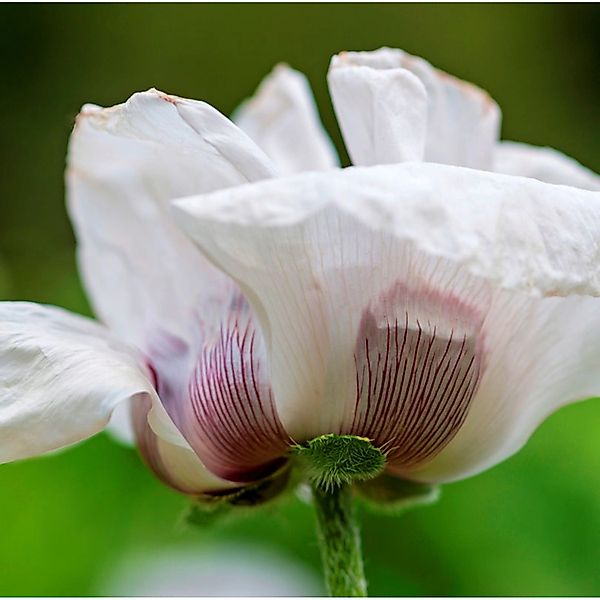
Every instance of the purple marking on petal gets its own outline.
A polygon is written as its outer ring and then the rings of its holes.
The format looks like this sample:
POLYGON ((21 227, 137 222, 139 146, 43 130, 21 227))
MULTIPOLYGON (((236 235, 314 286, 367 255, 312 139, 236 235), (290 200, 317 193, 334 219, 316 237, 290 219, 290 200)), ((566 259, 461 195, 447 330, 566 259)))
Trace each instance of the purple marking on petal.
POLYGON ((463 424, 482 375, 485 351, 481 331, 482 318, 477 310, 450 294, 422 290, 415 292, 399 283, 378 302, 364 311, 357 339, 355 354, 356 376, 356 400, 351 422, 344 428, 344 432, 367 437, 386 452, 390 469, 400 472, 409 470, 430 460, 450 442, 463 424))
POLYGON ((232 294, 229 302, 224 305, 224 315, 219 326, 199 349, 197 357, 191 361, 183 354, 178 368, 166 360, 154 361, 151 367, 155 378, 155 386, 167 411, 180 431, 206 467, 221 478, 242 483, 258 480, 277 470, 286 460, 284 456, 289 447, 290 441, 279 420, 266 376, 267 366, 263 340, 255 326, 251 308, 240 291, 232 294))
POLYGON ((289 441, 277 416, 270 389, 264 382, 263 373, 264 366, 259 357, 265 357, 262 352, 257 352, 257 333, 251 321, 241 313, 232 316, 222 325, 218 338, 214 344, 204 347, 189 386, 189 396, 194 415, 196 450, 208 467, 221 477, 235 481, 250 481, 267 475, 280 466, 289 441))

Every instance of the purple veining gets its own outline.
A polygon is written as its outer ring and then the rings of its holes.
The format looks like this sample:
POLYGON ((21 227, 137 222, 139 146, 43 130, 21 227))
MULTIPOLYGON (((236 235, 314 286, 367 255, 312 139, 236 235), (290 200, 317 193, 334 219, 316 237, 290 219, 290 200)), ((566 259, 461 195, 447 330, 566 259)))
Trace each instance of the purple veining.
MULTIPOLYGON (((452 294, 424 289, 414 290, 399 282, 364 309, 358 330, 354 355, 355 371, 355 407, 338 432, 367 437, 386 454, 389 471, 403 474, 435 457, 454 437, 465 420, 485 366, 481 313, 452 294)), ((250 306, 239 290, 233 290, 216 323, 199 323, 198 330, 204 341, 193 349, 172 336, 163 335, 149 354, 148 365, 154 385, 168 414, 207 469, 224 480, 242 483, 257 481, 273 473, 286 462, 291 441, 278 416, 270 385, 265 344, 250 306)), ((141 399, 137 404, 136 429, 141 451, 161 479, 170 481, 149 427, 141 427, 148 408, 141 399)))
POLYGON ((364 311, 357 338, 355 354, 356 376, 356 395, 352 420, 343 431, 367 437, 386 452, 389 467, 392 471, 405 472, 432 459, 452 440, 466 419, 471 402, 477 390, 484 366, 484 347, 481 329, 482 320, 477 311, 451 295, 424 291, 415 292, 400 283, 375 304, 364 311), (391 314, 398 314, 400 307, 406 307, 402 318, 389 319, 391 314))

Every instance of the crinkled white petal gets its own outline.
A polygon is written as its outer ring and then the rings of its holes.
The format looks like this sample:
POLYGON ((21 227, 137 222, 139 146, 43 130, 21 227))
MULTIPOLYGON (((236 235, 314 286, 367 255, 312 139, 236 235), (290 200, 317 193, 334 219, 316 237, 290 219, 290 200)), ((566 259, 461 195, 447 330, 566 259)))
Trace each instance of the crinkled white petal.
POLYGON ((137 356, 125 346, 113 339, 103 327, 87 319, 56 308, 27 303, 2 302, 0 306, 0 462, 7 462, 37 455, 72 444, 95 434, 106 426, 114 409, 121 403, 139 395, 156 396, 145 374, 137 356))
MULTIPOLYGON (((371 129, 373 139, 384 131, 386 120, 390 130, 405 138, 417 140, 422 126, 421 94, 413 79, 406 74, 401 76, 400 71, 411 72, 425 88, 427 108, 424 161, 487 169, 491 169, 495 144, 499 137, 500 111, 497 105, 486 92, 471 84, 460 80, 436 69, 426 61, 398 49, 383 48, 371 52, 345 52, 333 58, 331 72, 332 94, 336 108, 345 107, 338 113, 345 137, 352 147, 352 153, 360 153, 357 147, 361 138, 360 129, 371 129), (336 80, 335 69, 342 67, 362 67, 346 74, 345 93, 336 80), (358 93, 353 109, 361 116, 351 115, 353 99, 348 94, 353 89, 358 93), (418 123, 413 123, 413 129, 408 129, 412 118, 419 119, 418 123)), ((391 158, 382 162, 394 162, 402 154, 395 149, 391 158)), ((366 161, 361 164, 376 164, 376 159, 366 161)), ((367 147, 374 146, 371 140, 367 147)))
POLYGON ((262 82, 253 97, 245 101, 234 113, 233 118, 237 125, 249 135, 277 166, 282 174, 290 174, 305 171, 330 169, 339 166, 339 160, 334 147, 320 121, 317 108, 308 82, 305 76, 284 64, 279 64, 262 82))
POLYGON ((424 86, 418 78, 404 68, 377 69, 352 62, 352 54, 344 54, 333 57, 328 75, 329 86, 336 113, 352 163, 365 166, 423 160, 427 130, 427 96, 424 86))
MULTIPOLYGON (((519 371, 499 367, 498 354, 520 356, 508 342, 526 339, 530 319, 533 332, 544 332, 563 313, 538 313, 537 306, 572 301, 570 294, 600 295, 600 194, 521 178, 440 165, 407 163, 400 165, 354 169, 275 180, 179 201, 175 204, 177 220, 209 257, 239 282, 259 314, 270 354, 273 391, 280 419, 293 438, 300 439, 345 428, 356 397, 356 355, 365 315, 376 314, 371 307, 378 306, 381 327, 403 321, 406 312, 439 336, 476 333, 481 342, 480 357, 484 374, 467 418, 490 414, 486 391, 491 386, 504 403, 503 410, 517 416, 496 428, 491 417, 484 435, 492 437, 476 466, 457 451, 452 466, 435 475, 440 478, 457 476, 496 462, 519 446, 540 420, 560 403, 576 400, 600 387, 600 372, 585 367, 585 385, 576 384, 582 373, 573 369, 582 344, 567 345, 563 371, 549 382, 562 382, 551 395, 537 375, 524 384, 525 374, 559 368, 561 353, 554 347, 545 364, 544 339, 538 336, 537 355, 528 345, 531 362, 519 371), (525 298, 528 319, 518 313, 517 298, 525 298), (525 385, 522 396, 510 394, 519 385, 525 385), (515 310, 509 311, 501 302, 503 295, 515 310), (539 395, 529 404, 533 389, 539 395)), ((574 311, 570 317, 574 341, 588 319, 592 304, 584 311, 574 311)), ((580 357, 587 367, 600 357, 594 346, 580 357)), ((555 337, 547 337, 553 345, 566 331, 561 324, 555 337)), ((459 443, 460 431, 441 454, 459 443)))
MULTIPOLYGON (((238 187, 211 194, 175 201, 174 211, 178 224, 205 250, 216 246, 237 257, 237 245, 226 251, 232 231, 240 234, 240 244, 260 243, 262 238, 257 231, 285 237, 289 227, 319 219, 320 213, 339 212, 376 231, 388 232, 432 256, 452 260, 470 272, 505 288, 521 290, 532 295, 565 296, 571 294, 600 295, 600 194, 576 188, 547 184, 531 179, 430 163, 406 163, 395 165, 343 169, 324 173, 311 173, 238 187), (199 230, 206 231, 206 242, 200 239, 199 230), (217 230, 227 237, 219 241, 217 230)), ((269 260, 284 264, 283 257, 276 256, 269 260)))
POLYGON ((600 191, 600 176, 573 159, 552 148, 546 147, 538 147, 522 143, 503 141, 496 147, 494 157, 494 170, 497 172, 534 178, 549 183, 572 186, 594 191, 600 191))
POLYGON ((211 267, 173 223, 167 209, 170 199, 182 195, 205 192, 273 176, 276 169, 266 156, 240 129, 208 104, 179 98, 151 90, 133 95, 125 104, 106 109, 87 105, 78 117, 69 148, 67 179, 68 205, 78 240, 78 256, 83 279, 97 314, 121 336, 145 349, 165 333, 191 345, 198 336, 192 325, 199 309, 204 319, 209 318, 211 307, 218 307, 231 289, 226 277, 211 267))

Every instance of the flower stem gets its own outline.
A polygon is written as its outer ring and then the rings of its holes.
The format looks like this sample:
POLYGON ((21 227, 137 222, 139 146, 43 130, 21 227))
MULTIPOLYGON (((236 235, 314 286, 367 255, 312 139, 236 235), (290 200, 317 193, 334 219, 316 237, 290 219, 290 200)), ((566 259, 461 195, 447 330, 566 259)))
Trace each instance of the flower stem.
POLYGON ((367 597, 367 586, 364 573, 359 530, 354 518, 351 487, 347 485, 337 486, 326 491, 317 485, 312 485, 313 495, 318 524, 318 534, 327 587, 330 596, 338 597, 342 596, 357 597, 367 597))

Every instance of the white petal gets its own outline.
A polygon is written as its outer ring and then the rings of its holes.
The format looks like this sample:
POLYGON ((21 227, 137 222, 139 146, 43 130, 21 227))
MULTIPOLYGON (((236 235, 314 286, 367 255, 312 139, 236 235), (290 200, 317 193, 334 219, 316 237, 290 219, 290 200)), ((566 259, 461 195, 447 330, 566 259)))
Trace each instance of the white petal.
POLYGON ((125 401, 115 407, 109 422, 106 428, 106 432, 114 439, 124 445, 131 446, 135 446, 135 435, 131 418, 131 402, 125 401))
POLYGON ((520 449, 535 429, 544 419, 563 405, 600 395, 600 299, 589 297, 548 298, 538 299, 503 292, 496 295, 483 328, 486 343, 489 348, 488 364, 466 421, 456 436, 441 453, 421 469, 411 474, 413 478, 428 481, 447 481, 460 479, 477 473, 505 459, 520 449))
POLYGON ((160 356, 156 355, 151 359, 155 387, 166 410, 179 430, 207 468, 220 477, 240 483, 257 481, 279 469, 284 462, 289 446, 289 439, 278 420, 271 394, 265 345, 248 302, 238 290, 237 295, 224 301, 222 319, 201 327, 204 344, 186 370, 173 371, 173 361, 177 354, 177 347, 164 346, 160 356))
POLYGON ((140 365, 139 359, 124 346, 112 339, 104 328, 89 320, 55 308, 26 303, 0 302, 0 462, 7 462, 37 455, 72 444, 95 434, 106 426, 114 409, 121 403, 139 395, 154 395, 152 387, 140 365))
POLYGON ((323 170, 339 166, 339 161, 333 145, 320 121, 316 104, 305 76, 281 63, 263 80, 254 96, 243 103, 234 113, 233 118, 237 125, 249 135, 265 152, 277 166, 282 174, 291 174, 302 171, 323 170))
MULTIPOLYGON (((373 96, 368 103, 358 101, 353 105, 357 114, 377 108, 377 120, 364 114, 350 121, 348 117, 353 101, 351 97, 341 98, 340 90, 333 86, 332 93, 336 107, 346 105, 347 109, 338 114, 347 140, 347 131, 361 118, 361 127, 372 127, 377 121, 377 129, 371 129, 371 135, 375 137, 385 130, 385 121, 388 121, 388 130, 402 134, 410 124, 410 118, 420 119, 408 137, 417 141, 422 119, 420 105, 422 101, 413 79, 406 74, 403 78, 398 74, 405 70, 418 78, 425 89, 427 100, 427 126, 424 157, 425 161, 488 169, 492 164, 494 147, 499 135, 500 119, 500 110, 486 92, 469 83, 462 81, 436 69, 426 61, 397 49, 383 48, 372 52, 351 52, 339 54, 332 62, 332 76, 335 68, 343 65, 363 68, 354 72, 356 79, 352 86, 356 89, 364 88, 364 93, 373 96), (413 102, 420 107, 418 111, 413 108, 408 119, 405 112, 413 102)), ((395 162, 401 154, 396 150, 393 156, 384 162, 395 162)), ((375 159, 367 161, 362 160, 364 164, 375 164, 375 159)), ((360 138, 355 135, 357 144, 360 138)), ((352 153, 359 152, 353 148, 352 153)))
POLYGON ((265 182, 176 202, 179 223, 212 259, 239 282, 259 315, 271 355, 272 385, 280 419, 292 437, 299 439, 346 428, 356 399, 356 358, 362 320, 375 304, 381 308, 381 322, 393 323, 411 314, 411 328, 427 326, 434 337, 457 331, 462 335, 479 335, 499 287, 530 297, 600 294, 600 195, 576 189, 549 185, 533 180, 440 165, 407 163, 393 166, 349 169, 265 182), (400 298, 391 307, 388 298, 400 298))
POLYGON ((2 302, 0 306, 0 463, 27 458, 61 448, 88 438, 105 428, 115 411, 129 410, 131 401, 145 406, 143 414, 137 414, 136 428, 144 433, 143 439, 138 435, 142 451, 150 444, 155 451, 154 459, 160 461, 160 474, 167 483, 187 493, 198 493, 229 488, 231 484, 219 479, 208 472, 167 415, 149 380, 141 358, 136 352, 112 338, 104 327, 86 318, 52 307, 20 302, 2 302))
POLYGON ((424 86, 417 77, 404 68, 378 69, 354 63, 351 53, 333 57, 328 75, 329 86, 339 124, 352 162, 356 165, 366 165, 385 164, 424 159, 427 124, 427 96, 424 86))
MULTIPOLYGON (((157 420, 157 415, 152 415, 159 405, 150 401, 147 397, 138 397, 133 400, 132 424, 139 450, 147 464, 164 483, 183 493, 194 495, 217 491, 222 491, 236 486, 230 482, 224 481, 213 474, 207 469, 181 435, 164 437, 158 436, 152 425, 157 420)), ((172 423, 167 415, 162 413, 163 425, 172 423)))
POLYGON ((522 143, 503 141, 498 144, 495 151, 494 170, 497 172, 534 178, 549 183, 572 186, 595 191, 600 191, 600 176, 571 158, 552 148, 546 147, 537 147, 522 143))
POLYGON ((84 282, 98 316, 121 336, 146 350, 150 338, 166 333, 193 344, 194 331, 190 321, 196 311, 221 302, 224 287, 229 290, 228 279, 211 267, 174 225, 167 210, 169 199, 183 194, 200 193, 272 176, 276 172, 271 163, 246 135, 215 109, 204 103, 174 97, 153 90, 132 96, 125 104, 108 109, 86 106, 79 116, 69 147, 67 182, 69 211, 77 234, 79 260, 84 282))

